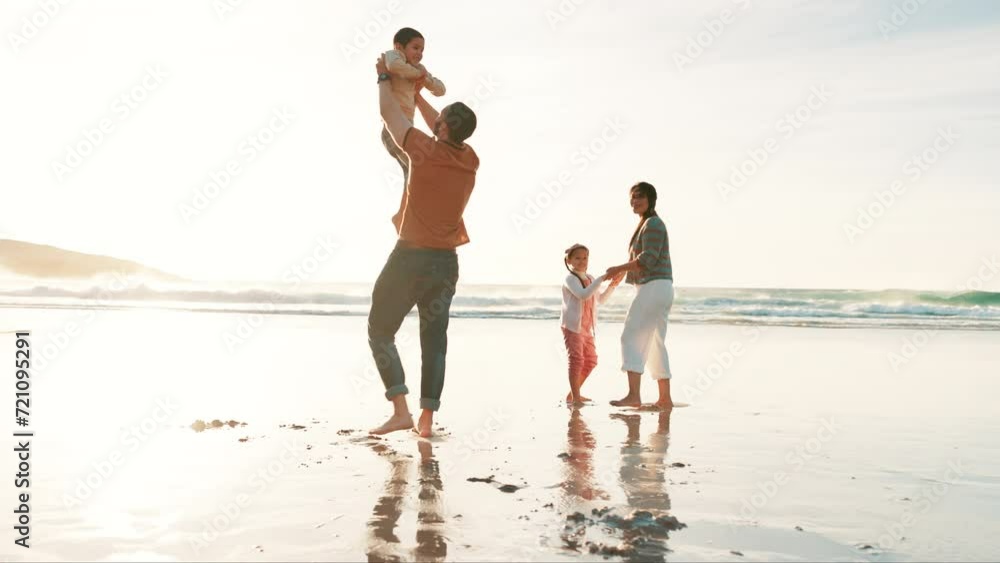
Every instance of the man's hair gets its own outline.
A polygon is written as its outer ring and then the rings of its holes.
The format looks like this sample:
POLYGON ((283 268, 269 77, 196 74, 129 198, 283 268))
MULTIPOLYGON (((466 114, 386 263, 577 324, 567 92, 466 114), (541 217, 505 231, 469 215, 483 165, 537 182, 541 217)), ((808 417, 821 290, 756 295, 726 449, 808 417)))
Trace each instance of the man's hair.
POLYGON ((449 140, 455 143, 462 143, 472 135, 477 126, 477 118, 472 109, 462 102, 455 102, 443 109, 446 113, 445 120, 449 128, 450 134, 449 140))
POLYGON ((393 38, 393 44, 399 43, 405 48, 409 42, 416 38, 424 39, 423 35, 415 29, 407 27, 404 27, 397 31, 393 38))

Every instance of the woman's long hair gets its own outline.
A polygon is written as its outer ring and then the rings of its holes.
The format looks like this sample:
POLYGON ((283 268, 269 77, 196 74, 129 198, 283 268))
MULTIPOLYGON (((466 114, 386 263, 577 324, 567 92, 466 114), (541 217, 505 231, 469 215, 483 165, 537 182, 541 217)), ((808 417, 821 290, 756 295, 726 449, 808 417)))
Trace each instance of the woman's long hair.
POLYGON ((589 252, 589 249, 585 246, 581 244, 575 244, 565 250, 564 264, 568 271, 578 278, 583 286, 586 287, 589 280, 585 279, 582 275, 577 272, 570 267, 569 261, 573 254, 578 250, 585 250, 589 252))
POLYGON ((639 182, 630 188, 630 194, 636 192, 646 197, 649 205, 647 210, 643 215, 630 240, 628 248, 630 252, 643 225, 647 219, 658 216, 655 209, 657 198, 657 193, 654 186, 646 182, 639 182))

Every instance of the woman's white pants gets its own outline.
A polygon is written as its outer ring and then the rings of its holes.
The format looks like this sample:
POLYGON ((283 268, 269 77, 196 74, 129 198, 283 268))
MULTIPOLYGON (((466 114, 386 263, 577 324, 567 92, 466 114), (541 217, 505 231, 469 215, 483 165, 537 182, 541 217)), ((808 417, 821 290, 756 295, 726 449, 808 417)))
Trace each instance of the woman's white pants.
POLYGON ((621 339, 622 349, 622 371, 643 373, 648 370, 653 380, 671 379, 666 342, 668 316, 674 300, 673 280, 653 280, 637 286, 637 291, 628 311, 621 339))

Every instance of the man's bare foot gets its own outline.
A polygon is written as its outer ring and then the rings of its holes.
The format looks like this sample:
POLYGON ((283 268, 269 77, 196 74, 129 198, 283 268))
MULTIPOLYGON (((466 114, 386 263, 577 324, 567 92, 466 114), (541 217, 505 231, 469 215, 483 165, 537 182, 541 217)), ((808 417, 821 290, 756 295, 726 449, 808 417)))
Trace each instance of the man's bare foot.
POLYGON ((667 400, 659 400, 652 405, 660 410, 665 411, 674 409, 674 403, 669 399, 667 400))
MULTIPOLYGON (((587 398, 582 396, 576 402, 584 403, 587 402, 592 402, 591 398, 587 398)), ((574 402, 573 399, 572 393, 571 393, 566 396, 566 402, 569 403, 574 402)))
POLYGON ((425 410, 421 415, 416 428, 417 433, 424 438, 428 438, 432 437, 433 416, 433 412, 425 410))
POLYGON ((369 434, 376 435, 384 435, 392 432, 410 429, 414 427, 412 416, 408 414, 404 415, 396 415, 394 414, 388 421, 379 427, 376 428, 369 431, 369 434))
POLYGON ((641 406, 641 401, 640 397, 627 395, 627 396, 620 400, 616 400, 610 401, 610 405, 618 407, 637 407, 641 406))

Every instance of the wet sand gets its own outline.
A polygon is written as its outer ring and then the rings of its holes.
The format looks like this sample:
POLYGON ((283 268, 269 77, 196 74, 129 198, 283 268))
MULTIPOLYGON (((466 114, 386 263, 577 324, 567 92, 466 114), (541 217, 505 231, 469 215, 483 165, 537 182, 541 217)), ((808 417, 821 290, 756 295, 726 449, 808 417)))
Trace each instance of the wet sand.
MULTIPOLYGON (((669 336, 675 400, 692 404, 668 414, 611 408, 605 401, 622 395, 624 383, 616 368, 618 325, 602 324, 597 342, 601 362, 584 391, 598 403, 573 411, 559 401, 567 393, 559 327, 536 321, 454 319, 450 334, 448 379, 435 438, 425 441, 405 432, 378 439, 365 434, 390 413, 366 350, 364 318, 268 317, 232 351, 229 347, 243 316, 167 312, 102 312, 40 369, 33 384, 33 531, 30 552, 6 542, 0 556, 18 560, 399 560, 403 561, 516 560, 827 560, 864 561, 997 559, 1000 552, 990 533, 1000 524, 1000 459, 995 412, 1000 334, 948 331, 932 336, 902 366, 889 361, 915 334, 908 331, 844 330, 673 325, 669 336), (210 428, 198 433, 191 425, 200 419, 210 428), (246 423, 211 427, 214 420, 246 423)), ((34 329, 37 348, 66 325, 70 311, 10 310, 20 327, 34 329)), ((418 374, 416 324, 409 318, 399 338, 407 373, 418 374)), ((645 399, 653 400, 656 387, 646 381, 645 399)))

